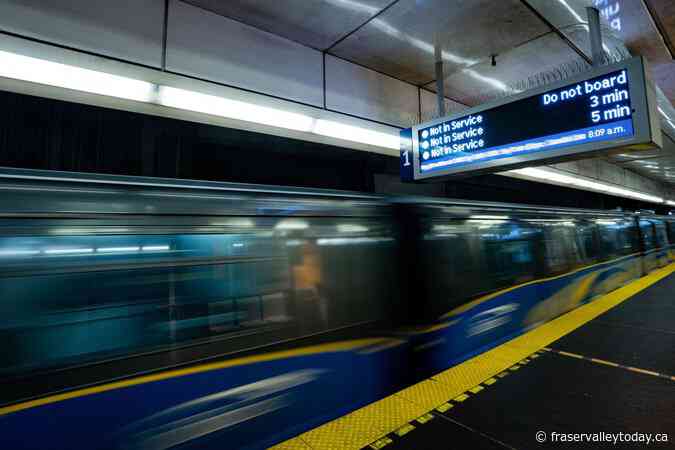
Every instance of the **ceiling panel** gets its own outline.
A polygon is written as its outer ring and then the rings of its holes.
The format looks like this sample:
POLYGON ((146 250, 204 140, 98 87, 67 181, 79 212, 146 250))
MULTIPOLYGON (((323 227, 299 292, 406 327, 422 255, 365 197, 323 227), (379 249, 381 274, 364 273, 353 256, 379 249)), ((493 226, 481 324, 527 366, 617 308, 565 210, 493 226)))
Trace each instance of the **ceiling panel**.
MULTIPOLYGON (((437 94, 420 88, 419 96, 420 104, 421 122, 429 121, 440 117, 438 111, 437 94)), ((456 114, 457 113, 468 108, 467 106, 445 98, 444 101, 446 115, 456 114)))
POLYGON ((675 2, 672 0, 646 0, 646 2, 654 14, 654 18, 658 23, 665 36, 664 36, 670 48, 671 54, 675 54, 675 2))
POLYGON ((320 52, 302 45, 185 3, 173 0, 167 20, 166 53, 166 70, 249 90, 317 106, 323 106, 323 58, 320 52))
POLYGON ((663 148, 655 150, 637 151, 616 154, 608 157, 610 161, 632 170, 652 179, 656 179, 668 183, 675 184, 675 142, 663 134, 663 148))
POLYGON ((651 64, 650 68, 655 82, 656 82, 671 103, 671 104, 675 104, 675 61, 666 62, 657 64, 651 64))
MULTIPOLYGON (((498 57, 496 61, 496 66, 492 66, 490 61, 485 61, 450 75, 445 80, 445 88, 447 96, 467 105, 476 105, 500 96, 516 93, 512 86, 539 72, 550 71, 576 58, 576 53, 556 34, 552 32, 513 49, 498 57)), ((426 88, 435 91, 435 86, 432 82, 426 88)))
POLYGON ((392 0, 244 0, 186 0, 187 2, 219 14, 238 20, 247 24, 318 49, 324 50, 361 25, 388 5, 392 0))
POLYGON ((6 0, 0 2, 0 30, 11 33, 65 46, 155 67, 161 67, 164 3, 156 0, 118 0, 113 2, 104 0, 6 0))
POLYGON ((620 153, 609 156, 608 155, 608 159, 613 162, 620 163, 624 163, 639 160, 645 160, 649 159, 662 157, 662 150, 640 150, 638 151, 633 151, 624 153, 620 153))
POLYGON ((518 0, 474 0, 470 1, 456 0, 401 0, 336 46, 330 51, 339 56, 412 83, 421 84, 434 80, 434 44, 439 43, 443 51, 446 73, 451 73, 489 58, 491 54, 500 54, 516 46, 543 34, 551 30, 541 20, 518 0))

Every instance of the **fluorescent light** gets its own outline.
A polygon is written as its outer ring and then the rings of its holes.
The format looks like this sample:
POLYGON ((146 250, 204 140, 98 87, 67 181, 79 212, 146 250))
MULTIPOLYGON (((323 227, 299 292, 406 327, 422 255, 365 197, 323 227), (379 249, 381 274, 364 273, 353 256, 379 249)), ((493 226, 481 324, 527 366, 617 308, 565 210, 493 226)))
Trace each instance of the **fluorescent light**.
POLYGON ((282 110, 231 99, 165 86, 160 86, 159 103, 165 106, 198 112, 245 121, 311 133, 398 150, 400 146, 400 139, 398 134, 390 134, 325 119, 316 119, 307 115, 282 110))
POLYGON ((87 253, 91 253, 95 250, 92 248, 67 248, 65 249, 48 249, 43 252, 46 254, 68 254, 87 253))
POLYGON ((470 219, 487 219, 502 220, 506 220, 510 218, 509 216, 491 215, 472 215, 471 214, 470 219))
POLYGON ((284 219, 279 222, 275 225, 275 229, 282 230, 301 230, 309 228, 309 224, 304 220, 292 219, 284 219))
POLYGON ((574 187, 580 187, 585 189, 614 195, 624 197, 637 199, 655 203, 663 203, 664 199, 660 197, 615 186, 568 175, 539 168, 529 168, 518 169, 509 171, 511 173, 521 175, 530 178, 567 185, 574 187))
MULTIPOLYGON (((488 220, 474 219, 470 219, 466 222, 475 224, 484 225, 486 229, 487 228, 488 228, 495 225, 502 224, 506 223, 508 221, 504 220, 488 220)), ((482 228, 484 227, 480 227, 478 228, 482 228)))
POLYGON ((10 78, 97 94, 145 102, 151 102, 155 84, 147 82, 73 66, 25 56, 7 52, 0 50, 0 76, 10 78))
POLYGON ((143 246, 142 249, 144 251, 162 251, 169 250, 170 247, 167 245, 153 245, 149 246, 143 246))
POLYGON ((38 254, 41 252, 38 250, 30 250, 14 249, 11 249, 7 250, 0 250, 0 256, 26 256, 38 254))
POLYGON ((357 237, 355 238, 323 238, 317 239, 317 244, 320 246, 343 245, 358 244, 362 244, 393 241, 393 238, 357 237))
POLYGON ((307 115, 225 98, 167 86, 159 86, 159 103, 164 106, 209 114, 239 120, 289 129, 392 149, 398 150, 400 146, 400 137, 396 134, 383 132, 324 119, 317 119, 307 115))
POLYGON ((167 86, 160 86, 159 103, 165 106, 199 112, 234 119, 301 131, 310 132, 314 123, 314 118, 304 115, 249 103, 167 86))
POLYGON ((99 248, 98 247, 97 252, 130 252, 139 251, 141 247, 135 246, 130 246, 128 247, 113 247, 99 248))
POLYGON ((253 220, 245 218, 235 218, 231 219, 228 219, 224 221, 220 222, 212 222, 211 225, 214 226, 221 226, 236 227, 245 228, 254 227, 255 223, 253 220))
POLYGON ((338 232, 343 233, 351 233, 366 232, 370 229, 362 225, 356 224, 338 224, 337 226, 338 232))
MULTIPOLYGON (((81 229, 73 228, 61 228, 48 231, 51 234, 87 234, 91 233, 91 229, 87 229, 85 228, 81 229)), ((106 233, 120 233, 129 231, 129 228, 106 228, 106 233)))
POLYGON ((665 203, 670 206, 675 206, 675 201, 673 200, 667 200, 665 203))
POLYGON ((382 147, 398 150, 400 147, 400 139, 399 135, 390 134, 328 120, 322 119, 317 119, 312 132, 320 135, 382 147))

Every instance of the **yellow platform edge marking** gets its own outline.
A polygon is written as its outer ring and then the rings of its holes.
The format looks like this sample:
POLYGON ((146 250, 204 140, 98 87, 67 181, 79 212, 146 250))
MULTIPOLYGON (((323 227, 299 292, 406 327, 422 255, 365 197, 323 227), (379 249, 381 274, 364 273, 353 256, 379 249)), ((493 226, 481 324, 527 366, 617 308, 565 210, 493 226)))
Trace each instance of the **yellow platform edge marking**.
POLYGON ((483 390, 484 388, 485 387, 479 385, 470 389, 469 392, 476 394, 483 390))
POLYGON ((449 403, 444 403, 436 408, 436 410, 442 413, 447 411, 453 407, 453 405, 449 403))
POLYGON ((414 426, 410 424, 406 424, 395 431, 395 434, 399 436, 399 437, 403 436, 411 431, 415 429, 415 427, 414 426))
POLYGON ((426 423, 434 418, 434 417, 431 413, 427 413, 421 416, 416 419, 420 424, 422 424, 426 423))
POLYGON ((626 367, 626 369, 631 371, 654 376, 658 376, 662 375, 660 373, 648 370, 629 366, 630 367, 626 367))
POLYGON ((552 352, 560 355, 565 356, 581 359, 592 362, 608 366, 619 368, 626 370, 648 375, 669 379, 672 378, 668 375, 664 374, 654 371, 636 367, 628 366, 605 360, 596 358, 592 358, 581 355, 574 354, 558 350, 552 350, 552 352))
POLYGON ((377 450, 380 449, 393 442, 394 441, 390 438, 385 436, 371 444, 370 443, 370 448, 377 450))
MULTIPOLYGON (((476 356, 433 377, 418 384, 427 383, 432 379, 446 387, 448 393, 455 393, 447 397, 455 402, 461 402, 469 398, 464 392, 495 376, 501 378, 509 374, 508 369, 517 370, 519 362, 537 352, 544 351, 552 351, 547 346, 593 319, 675 272, 675 262, 635 280, 609 293, 564 314, 486 352, 476 356)), ((350 416, 363 414, 363 410, 368 410, 372 404, 313 429, 281 444, 300 439, 313 450, 352 449, 357 450, 400 428, 404 423, 399 423, 374 437, 364 436, 365 443, 352 446, 346 445, 345 435, 353 435, 354 430, 350 429, 350 416)), ((406 389, 405 399, 419 405, 427 405, 428 398, 415 399, 414 385, 406 389)), ((440 412, 445 412, 453 406, 445 401, 439 403, 435 409, 440 412)), ((372 425, 379 425, 388 421, 383 417, 374 419, 372 425)), ((374 403, 383 405, 383 400, 396 397, 400 399, 400 392, 374 403)), ((394 414, 401 421, 401 413, 389 409, 389 414, 394 414)), ((382 409, 378 408, 377 415, 382 416, 382 409)), ((419 414, 409 419, 414 420, 419 414)))
POLYGON ((591 361, 597 363, 609 366, 615 367, 619 367, 619 364, 609 361, 601 359, 595 358, 590 358, 591 361))
POLYGON ((464 394, 462 394, 452 399, 455 402, 461 402, 465 401, 468 397, 468 395, 464 394))
POLYGON ((563 351, 557 351, 557 353, 567 356, 579 359, 583 359, 583 356, 579 355, 579 354, 563 351))

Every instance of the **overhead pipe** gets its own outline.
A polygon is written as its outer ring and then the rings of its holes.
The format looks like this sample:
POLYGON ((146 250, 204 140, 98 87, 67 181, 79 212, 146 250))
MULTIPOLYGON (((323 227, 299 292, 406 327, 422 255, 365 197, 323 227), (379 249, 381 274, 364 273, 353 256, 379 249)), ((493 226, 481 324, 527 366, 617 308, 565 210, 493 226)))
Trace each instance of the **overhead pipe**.
POLYGON ((590 42, 591 46, 592 64, 595 67, 599 66, 603 64, 605 55, 602 46, 602 39, 600 26, 599 11, 596 7, 586 7, 588 21, 590 42))
POLYGON ((436 87, 437 99, 438 117, 444 117, 446 113, 445 108, 444 80, 443 68, 442 49, 439 43, 434 48, 435 58, 435 67, 436 87))

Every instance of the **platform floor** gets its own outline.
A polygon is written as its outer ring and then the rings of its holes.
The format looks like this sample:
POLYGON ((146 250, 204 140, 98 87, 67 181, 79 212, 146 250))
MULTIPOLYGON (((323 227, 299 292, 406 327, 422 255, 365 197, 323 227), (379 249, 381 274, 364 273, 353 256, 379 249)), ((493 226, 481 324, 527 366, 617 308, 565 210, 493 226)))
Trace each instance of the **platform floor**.
MULTIPOLYGON (((675 272, 675 264, 668 266, 458 366, 280 445, 279 448, 362 448, 395 450, 460 448, 485 449, 561 447, 570 445, 585 449, 601 445, 615 446, 607 442, 561 442, 562 436, 554 444, 552 432, 579 433, 629 433, 631 439, 648 439, 633 433, 651 433, 652 445, 658 448, 675 448, 675 272), (657 438, 663 441, 665 433, 669 442, 652 442, 657 438), (546 440, 539 444, 537 436, 546 440)), ((585 439, 612 439, 616 437, 607 434, 576 438, 585 439)), ((647 442, 618 444, 618 448, 637 448, 647 442)))

